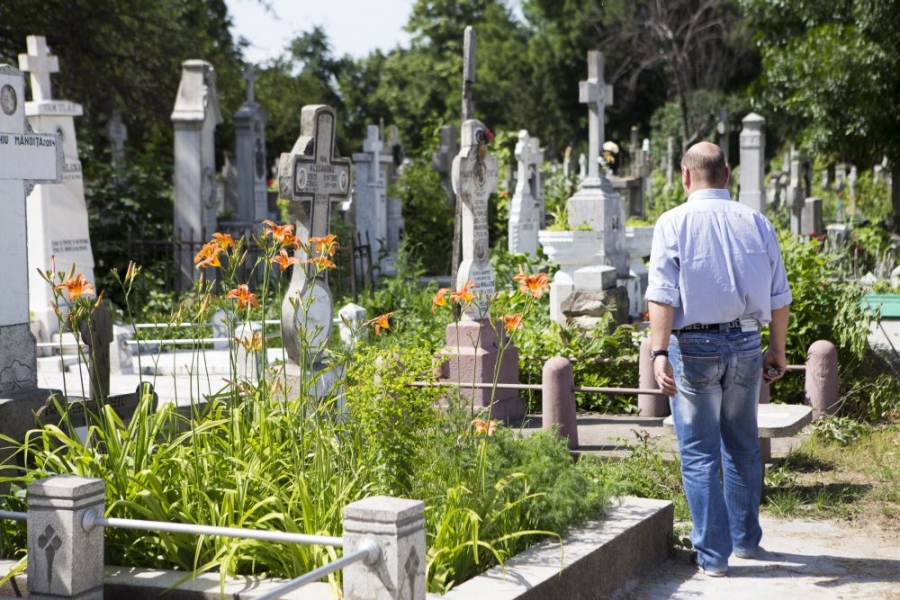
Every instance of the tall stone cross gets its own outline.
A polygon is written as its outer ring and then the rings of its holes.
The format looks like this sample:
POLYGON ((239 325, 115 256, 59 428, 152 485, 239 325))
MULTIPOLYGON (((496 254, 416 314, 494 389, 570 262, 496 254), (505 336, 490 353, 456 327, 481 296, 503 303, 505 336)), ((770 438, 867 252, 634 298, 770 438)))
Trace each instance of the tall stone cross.
POLYGON ((254 85, 258 78, 253 64, 248 64, 243 73, 243 77, 247 83, 247 103, 255 103, 254 85))
POLYGON ((476 73, 476 63, 475 59, 476 47, 476 41, 475 32, 472 26, 467 26, 464 31, 463 83, 462 106, 462 121, 464 122, 470 119, 474 119, 474 106, 473 89, 476 73))
POLYGON ((384 180, 382 176, 381 161, 381 155, 384 145, 381 139, 380 127, 375 125, 371 125, 367 127, 367 136, 363 142, 363 151, 372 154, 372 174, 375 177, 369 177, 369 185, 375 187, 384 187, 384 180))
MULTIPOLYGON (((305 244, 312 237, 323 237, 329 234, 332 204, 346 200, 350 190, 350 160, 337 156, 335 148, 335 134, 336 114, 332 107, 324 105, 309 105, 302 108, 300 135, 291 152, 282 154, 279 163, 279 190, 281 197, 291 200, 292 213, 296 220, 296 236, 305 244)), ((321 277, 314 277, 315 267, 307 263, 305 250, 301 249, 294 254, 305 268, 294 268, 292 280, 285 298, 282 321, 286 349, 290 358, 297 362, 300 357, 300 348, 295 331, 302 330, 307 332, 309 346, 318 352, 327 340, 332 324, 333 300, 327 282, 321 277), (297 320, 304 318, 302 306, 299 310, 290 303, 298 298, 311 303, 305 324, 297 320)))
POLYGON ((0 263, 0 335, 0 393, 36 387, 36 351, 29 324, 29 312, 26 205, 25 199, 34 183, 59 183, 64 171, 64 157, 62 141, 57 134, 35 134, 25 117, 25 90, 23 73, 10 66, 0 64, 0 255, 3 259, 0 263))
POLYGON ((514 151, 517 162, 517 174, 516 193, 522 192, 531 195, 531 189, 530 172, 532 164, 532 152, 533 150, 530 136, 526 130, 521 130, 518 135, 518 141, 515 147, 514 151))
POLYGON ((518 165, 516 186, 509 205, 508 249, 512 253, 520 253, 534 255, 537 250, 539 221, 536 209, 536 199, 533 194, 531 175, 533 160, 532 154, 534 149, 531 138, 527 130, 521 130, 518 135, 518 141, 514 150, 518 165))
POLYGON ((613 86, 605 84, 603 54, 598 51, 588 51, 588 80, 579 82, 579 103, 588 104, 589 110, 589 137, 588 180, 593 181, 600 178, 598 161, 601 155, 601 148, 605 140, 604 123, 604 107, 613 105, 613 86))
POLYGON ((488 201, 490 194, 496 190, 498 178, 498 160, 487 152, 488 139, 485 126, 479 120, 471 119, 463 123, 461 135, 461 149, 453 164, 453 186, 461 206, 461 237, 462 259, 457 272, 456 289, 460 291, 468 280, 474 281, 473 294, 476 298, 465 310, 464 316, 471 320, 479 321, 488 317, 488 305, 495 286, 494 274, 491 266, 489 252, 488 201))
POLYGON ((31 83, 32 101, 39 102, 52 99, 52 92, 50 74, 59 72, 59 62, 57 56, 49 56, 45 36, 28 36, 26 41, 28 53, 19 55, 19 69, 31 73, 31 83))

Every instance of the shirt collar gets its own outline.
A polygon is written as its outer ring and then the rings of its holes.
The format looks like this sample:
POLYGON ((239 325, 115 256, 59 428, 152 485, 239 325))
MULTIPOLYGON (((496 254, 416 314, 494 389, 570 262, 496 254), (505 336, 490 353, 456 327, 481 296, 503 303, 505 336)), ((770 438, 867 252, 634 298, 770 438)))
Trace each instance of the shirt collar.
POLYGON ((726 189, 701 189, 703 190, 698 190, 690 194, 687 201, 696 200, 707 200, 711 199, 726 200, 730 200, 732 199, 728 190, 726 189))

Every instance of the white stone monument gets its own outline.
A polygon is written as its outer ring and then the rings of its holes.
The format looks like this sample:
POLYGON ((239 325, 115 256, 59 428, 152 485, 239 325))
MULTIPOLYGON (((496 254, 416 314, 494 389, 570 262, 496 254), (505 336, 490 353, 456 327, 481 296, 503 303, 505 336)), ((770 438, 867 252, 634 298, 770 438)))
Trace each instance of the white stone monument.
POLYGON ((765 137, 763 129, 765 122, 763 117, 755 113, 751 113, 743 119, 743 128, 739 136, 740 146, 740 184, 739 201, 764 214, 766 208, 764 184, 765 164, 765 137))
MULTIPOLYGON (((518 172, 516 185, 509 207, 508 238, 508 249, 510 253, 536 256, 537 252, 539 223, 539 216, 536 209, 536 200, 532 194, 533 180, 531 174, 533 163, 532 153, 533 149, 532 141, 527 130, 521 130, 518 135, 518 141, 515 147, 515 154, 518 164, 518 172)), ((535 178, 539 180, 540 174, 535 178)))
MULTIPOLYGON (((56 271, 70 272, 74 264, 76 273, 81 273, 90 281, 94 281, 94 262, 90 240, 88 216, 73 117, 82 115, 82 107, 76 103, 53 99, 50 75, 59 71, 57 57, 48 55, 45 37, 29 36, 27 40, 28 53, 19 55, 20 70, 31 73, 32 102, 24 102, 24 111, 35 132, 59 135, 65 160, 62 185, 37 184, 29 196, 27 206, 28 262, 32 267, 29 271, 29 304, 37 330, 42 332, 42 341, 49 341, 49 337, 58 332, 58 319, 52 307, 54 300, 53 289, 38 275, 38 270, 47 271, 55 257, 56 271)), ((66 305, 63 301, 58 307, 66 315, 66 305)))
POLYGON ((258 228, 262 221, 269 218, 267 187, 266 137, 265 132, 267 118, 265 111, 255 99, 254 85, 257 78, 253 65, 248 65, 243 77, 247 82, 247 95, 246 100, 234 115, 236 142, 235 154, 237 166, 237 209, 233 220, 243 224, 251 224, 258 228))
MULTIPOLYGON (((216 75, 212 65, 202 60, 188 60, 182 63, 182 75, 172 116, 175 131, 174 152, 174 239, 184 242, 203 243, 217 229, 217 195, 215 159, 215 127, 223 122, 216 89, 216 75)), ((198 276, 192 259, 199 248, 188 244, 176 259, 181 285, 188 285, 198 276)))
MULTIPOLYGON (((0 432, 19 425, 6 409, 14 404, 26 406, 26 410, 17 412, 33 420, 33 414, 48 398, 48 390, 37 389, 36 354, 35 340, 31 332, 29 322, 29 271, 37 267, 28 262, 26 199, 33 185, 39 183, 60 183, 63 178, 65 157, 62 136, 56 132, 44 134, 35 133, 26 119, 24 78, 21 72, 9 65, 0 65, 0 255, 4 256, 0 264, 0 340, 0 432)), ((12 457, 7 444, 0 444, 0 463, 7 464, 12 457)), ((39 99, 48 89, 45 81, 32 89, 39 99)))

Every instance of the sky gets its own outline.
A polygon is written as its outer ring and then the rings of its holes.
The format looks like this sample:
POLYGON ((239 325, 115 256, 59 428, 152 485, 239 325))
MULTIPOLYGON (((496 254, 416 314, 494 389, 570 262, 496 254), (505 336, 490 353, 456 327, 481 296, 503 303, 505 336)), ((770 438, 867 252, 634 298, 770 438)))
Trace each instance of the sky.
POLYGON ((399 45, 407 47, 411 36, 402 30, 407 21, 415 0, 267 0, 276 15, 267 12, 257 0, 225 0, 233 21, 232 35, 243 37, 252 43, 244 52, 246 61, 258 63, 280 55, 292 39, 301 33, 310 31, 315 24, 325 29, 334 56, 338 57, 349 54, 356 59, 365 56, 377 48, 386 52, 399 45))

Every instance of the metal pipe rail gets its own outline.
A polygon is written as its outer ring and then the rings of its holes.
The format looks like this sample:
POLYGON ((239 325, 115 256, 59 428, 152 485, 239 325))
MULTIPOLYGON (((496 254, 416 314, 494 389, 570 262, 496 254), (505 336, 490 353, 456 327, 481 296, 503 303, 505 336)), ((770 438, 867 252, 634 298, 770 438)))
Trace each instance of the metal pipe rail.
POLYGON ((253 539, 272 542, 316 545, 343 548, 343 539, 339 537, 289 533, 285 532, 246 529, 142 520, 102 517, 91 509, 85 512, 83 519, 83 526, 87 532, 96 527, 110 527, 124 529, 158 531, 162 532, 253 539))
MULTIPOLYGON (((490 389, 495 387, 498 389, 510 389, 540 391, 544 388, 541 384, 471 383, 443 382, 427 382, 417 381, 409 384, 414 387, 450 387, 484 389, 490 389)), ((578 392, 600 393, 626 395, 651 394, 661 394, 661 390, 657 389, 625 388, 595 387, 576 386, 573 391, 578 392)))
POLYGON ((22 512, 4 511, 0 510, 0 520, 8 520, 24 522, 27 521, 27 513, 22 512))

